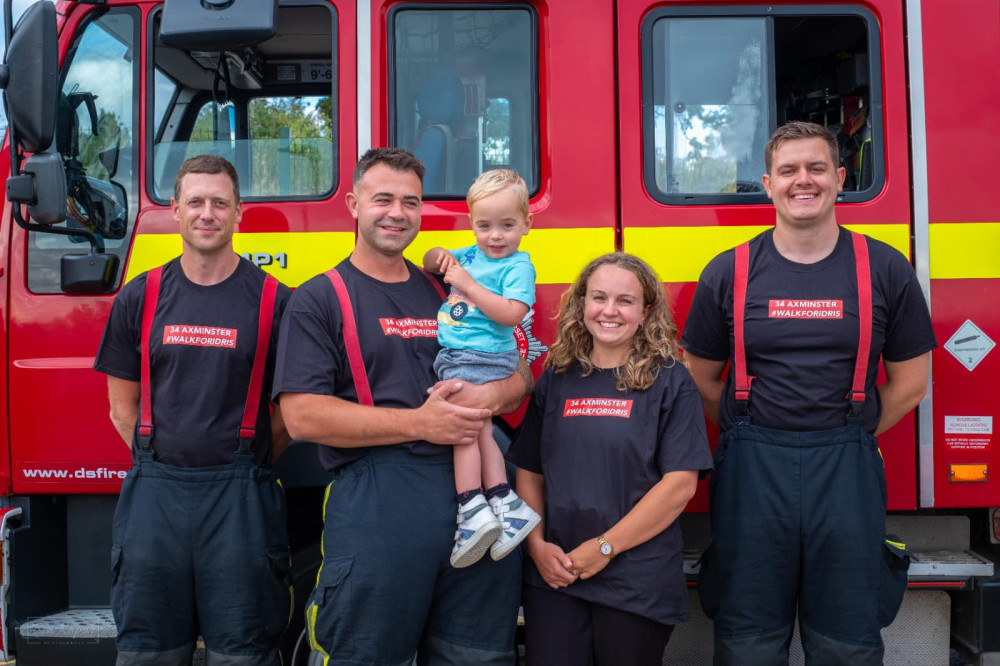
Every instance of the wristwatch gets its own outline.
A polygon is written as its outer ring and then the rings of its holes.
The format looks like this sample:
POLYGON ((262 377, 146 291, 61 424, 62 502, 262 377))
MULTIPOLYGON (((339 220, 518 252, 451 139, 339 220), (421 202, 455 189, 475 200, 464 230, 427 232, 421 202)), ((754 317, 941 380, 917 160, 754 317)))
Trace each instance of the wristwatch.
POLYGON ((607 556, 609 560, 614 558, 615 554, 613 549, 610 543, 608 543, 603 535, 598 537, 598 541, 600 549, 600 551, 603 555, 607 556))

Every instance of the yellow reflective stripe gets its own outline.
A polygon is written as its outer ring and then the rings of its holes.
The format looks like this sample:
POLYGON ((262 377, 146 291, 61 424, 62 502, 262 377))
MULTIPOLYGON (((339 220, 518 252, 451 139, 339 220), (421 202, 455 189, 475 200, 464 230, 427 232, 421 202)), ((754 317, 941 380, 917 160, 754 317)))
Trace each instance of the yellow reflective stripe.
MULTIPOLYGON (((664 282, 695 282, 706 264, 716 255, 766 230, 769 226, 738 226, 734 227, 627 227, 624 233, 625 251, 635 253, 650 263, 664 282)), ((290 286, 295 287, 339 262, 351 253, 355 235, 350 232, 282 232, 234 234, 234 247, 237 253, 285 255, 286 267, 282 268, 276 260, 262 268, 290 286)), ((609 227, 598 228, 534 229, 522 240, 521 249, 532 254, 539 284, 570 284, 589 260, 614 249, 615 231, 609 227)), ((125 282, 181 254, 180 234, 141 234, 136 237, 130 255, 125 282)), ((404 254, 419 266, 426 251, 435 246, 454 248, 470 245, 475 241, 470 231, 422 231, 404 254)), ((882 225, 847 225, 852 229, 883 241, 909 256, 909 225, 886 224, 882 225)), ((932 277, 1000 277, 1000 261, 990 256, 994 275, 936 275, 932 259, 932 277)), ((932 225, 932 257, 936 257, 933 232, 935 226, 960 227, 989 227, 1000 241, 1000 225, 958 225, 932 225)), ((976 238, 971 243, 984 258, 991 244, 987 239, 976 238)))
POLYGON ((752 226, 714 227, 634 227, 624 229, 623 250, 640 257, 653 267, 662 282, 696 282, 707 263, 720 253, 738 245, 766 230, 769 226, 752 226))
MULTIPOLYGON (((731 227, 714 226, 710 227, 627 227, 624 232, 624 250, 637 255, 649 263, 664 282, 696 282, 706 264, 720 253, 732 248, 766 230, 771 226, 735 226, 731 227)), ((845 225, 849 229, 865 234, 890 245, 909 258, 910 252, 910 233, 908 224, 858 225, 845 225)))
POLYGON ((329 656, 318 643, 315 637, 315 627, 318 608, 315 604, 306 609, 307 619, 307 633, 311 649, 324 655, 324 665, 328 662, 329 656))
MULTIPOLYGON (((281 268, 276 259, 269 265, 261 266, 263 270, 273 275, 286 285, 296 287, 318 274, 327 270, 349 255, 354 245, 354 232, 280 232, 276 233, 236 233, 233 238, 234 249, 238 254, 251 253, 267 253, 273 257, 283 253, 286 257, 286 268, 281 268)), ((126 283, 145 271, 163 264, 181 253, 181 238, 179 234, 141 234, 135 237, 125 278, 126 283)))
MULTIPOLYGON (((322 518, 325 524, 326 516, 326 508, 332 486, 335 481, 331 481, 327 486, 324 494, 323 505, 322 518)), ((321 546, 322 549, 322 543, 321 546)))
MULTIPOLYGON (((354 245, 354 234, 350 232, 285 232, 233 234, 234 250, 240 254, 267 253, 273 257, 283 253, 286 257, 287 268, 283 268, 275 261, 261 268, 289 286, 295 287, 338 263, 349 255, 354 245)), ((602 254, 614 251, 615 232, 611 227, 603 228, 535 229, 522 241, 521 249, 532 254, 539 284, 567 284, 573 281, 587 262, 602 254)), ((143 272, 165 263, 181 253, 180 234, 142 234, 135 237, 125 278, 126 283, 143 272)), ((430 247, 438 246, 450 249, 472 245, 475 241, 470 229, 458 231, 422 231, 404 254, 417 265, 422 265, 423 256, 430 247)))
MULTIPOLYGON (((315 625, 317 616, 318 608, 317 604, 311 604, 305 609, 307 636, 311 649, 324 655, 323 665, 325 666, 328 662, 330 657, 317 642, 315 635, 315 625)), ((327 505, 332 487, 335 481, 331 481, 327 486, 324 493, 322 514, 324 523, 325 524, 327 505)), ((324 547, 324 542, 325 528, 321 534, 320 547, 321 545, 321 564, 317 572, 316 583, 318 587, 320 577, 323 569, 323 562, 325 558, 324 547)))
MULTIPOLYGON (((331 481, 327 486, 325 490, 322 508, 322 519, 325 526, 327 504, 334 481, 331 481)), ((321 564, 317 571, 316 584, 318 586, 320 577, 325 559, 325 550, 323 537, 325 533, 325 527, 321 534, 320 546, 321 548, 321 564)))
POLYGON ((885 542, 901 550, 905 550, 906 548, 905 543, 893 541, 885 538, 885 542))
POLYGON ((905 224, 863 224, 843 225, 849 229, 881 241, 889 245, 911 260, 910 243, 911 236, 909 223, 905 224))
POLYGON ((1000 278, 1000 253, 996 252, 1000 244, 1000 223, 980 222, 982 223, 938 223, 929 225, 930 279, 1000 278))
MULTIPOLYGON (((615 249, 615 232, 611 227, 597 228, 546 229, 533 228, 522 241, 520 249, 531 254, 536 273, 536 284, 568 284, 573 282, 583 268, 590 260, 615 249)), ((474 244, 475 240, 471 230, 455 231, 421 231, 415 240, 404 253, 406 257, 418 265, 422 265, 423 256, 431 247, 458 248, 474 244)))

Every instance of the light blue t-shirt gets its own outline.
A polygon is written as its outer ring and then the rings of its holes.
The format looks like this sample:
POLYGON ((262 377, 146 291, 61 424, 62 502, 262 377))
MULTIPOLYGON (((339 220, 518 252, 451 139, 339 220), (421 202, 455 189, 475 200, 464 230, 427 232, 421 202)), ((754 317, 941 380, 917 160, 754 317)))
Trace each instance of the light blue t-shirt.
MULTIPOLYGON (((516 349, 516 343, 513 337, 513 327, 503 326, 491 320, 480 311, 467 295, 452 287, 448 297, 438 312, 438 339, 441 346, 456 349, 470 349, 490 353, 506 352, 516 349)), ((477 245, 449 251, 476 281, 485 288, 506 298, 520 301, 531 307, 535 301, 535 272, 528 253, 519 251, 504 259, 492 259, 486 256, 477 245)))

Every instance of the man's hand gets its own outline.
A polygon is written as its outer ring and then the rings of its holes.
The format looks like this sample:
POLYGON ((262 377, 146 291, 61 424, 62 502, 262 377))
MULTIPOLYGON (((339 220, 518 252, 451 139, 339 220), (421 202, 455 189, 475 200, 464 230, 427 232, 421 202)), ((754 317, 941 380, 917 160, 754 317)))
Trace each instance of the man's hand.
POLYGON ((600 546, 597 539, 593 538, 584 542, 568 554, 572 564, 572 569, 576 571, 581 579, 586 579, 595 575, 605 568, 610 561, 610 558, 600 552, 600 546))
POLYGON ((466 445, 476 443, 483 427, 492 417, 490 410, 477 407, 464 406, 450 401, 451 397, 465 389, 465 384, 457 379, 438 383, 430 390, 428 398, 422 406, 415 411, 420 438, 433 443, 445 445, 466 445))
MULTIPOLYGON (((490 410, 493 415, 505 414, 516 410, 533 388, 533 379, 529 368, 522 358, 519 363, 517 372, 507 378, 479 385, 468 382, 461 382, 449 398, 450 403, 467 407, 484 407, 490 410)), ((428 389, 429 394, 457 380, 441 380, 428 389)))
POLYGON ((564 588, 573 583, 579 577, 573 570, 573 563, 569 556, 557 545, 538 538, 528 540, 528 551, 544 581, 554 589, 564 588))

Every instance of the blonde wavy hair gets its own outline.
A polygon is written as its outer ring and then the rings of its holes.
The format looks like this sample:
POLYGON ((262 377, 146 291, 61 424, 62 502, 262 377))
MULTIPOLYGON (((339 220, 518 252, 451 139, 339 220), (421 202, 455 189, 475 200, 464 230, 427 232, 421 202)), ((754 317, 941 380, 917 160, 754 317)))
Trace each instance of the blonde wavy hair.
POLYGON ((637 277, 642 289, 643 304, 646 311, 645 320, 633 337, 632 344, 625 364, 616 370, 618 390, 624 391, 628 389, 636 391, 648 389, 656 379, 662 365, 667 361, 669 366, 679 358, 677 339, 678 331, 658 277, 648 264, 634 255, 622 253, 610 253, 594 259, 585 267, 571 287, 562 296, 558 316, 557 338, 551 347, 544 364, 546 368, 551 367, 557 372, 565 372, 574 364, 579 365, 584 376, 589 376, 595 369, 589 357, 593 347, 593 339, 584 322, 585 303, 588 281, 598 268, 609 265, 629 271, 637 277))
POLYGON ((474 203, 500 191, 509 188, 516 198, 521 215, 527 217, 529 210, 529 193, 526 183, 517 172, 507 169, 493 169, 481 173, 468 190, 466 200, 471 215, 474 203))

